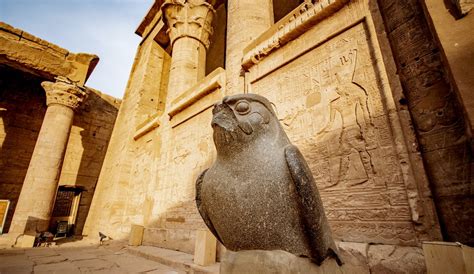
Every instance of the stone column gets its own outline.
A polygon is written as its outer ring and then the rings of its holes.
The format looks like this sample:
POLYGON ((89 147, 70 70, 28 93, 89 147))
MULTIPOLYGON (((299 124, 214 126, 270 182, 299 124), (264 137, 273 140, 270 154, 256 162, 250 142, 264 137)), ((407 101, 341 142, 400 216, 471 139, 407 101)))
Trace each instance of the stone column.
POLYGON ((171 102, 183 92, 195 84, 205 76, 206 52, 210 44, 209 38, 213 31, 211 24, 215 11, 210 4, 202 0, 167 0, 162 6, 163 18, 169 27, 168 32, 172 47, 172 56, 168 88, 168 101, 171 102))
POLYGON ((244 93, 244 85, 241 63, 243 49, 248 46, 251 42, 272 26, 274 22, 273 9, 273 0, 228 0, 227 23, 226 66, 226 73, 227 83, 226 90, 228 94, 244 93))
POLYGON ((40 85, 46 90, 47 104, 47 109, 30 162, 13 218, 9 233, 20 233, 31 234, 37 231, 46 231, 48 228, 58 184, 59 177, 75 111, 86 98, 87 94, 85 89, 74 84, 65 78, 58 77, 56 82, 44 82, 40 85))

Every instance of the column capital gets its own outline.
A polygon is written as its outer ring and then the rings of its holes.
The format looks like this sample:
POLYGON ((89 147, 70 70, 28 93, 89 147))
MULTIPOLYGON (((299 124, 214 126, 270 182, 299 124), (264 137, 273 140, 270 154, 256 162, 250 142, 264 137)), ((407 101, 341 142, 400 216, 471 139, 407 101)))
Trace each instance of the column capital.
POLYGON ((210 45, 210 35, 212 35, 213 31, 211 24, 215 11, 212 5, 203 0, 166 0, 161 7, 163 15, 163 19, 169 28, 167 32, 170 37, 172 46, 176 40, 183 37, 188 37, 193 38, 199 41, 208 49, 210 45))
POLYGON ((88 91, 85 87, 77 85, 77 84, 64 77, 56 77, 56 82, 43 81, 41 84, 46 93, 47 101, 47 105, 54 104, 58 104, 66 106, 71 108, 76 111, 78 108, 87 97, 88 91))

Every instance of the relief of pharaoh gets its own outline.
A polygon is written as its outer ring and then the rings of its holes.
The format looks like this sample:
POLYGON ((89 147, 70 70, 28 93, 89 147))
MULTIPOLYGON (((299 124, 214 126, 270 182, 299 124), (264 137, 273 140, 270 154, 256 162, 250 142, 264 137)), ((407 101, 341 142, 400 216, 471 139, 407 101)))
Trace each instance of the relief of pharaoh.
POLYGON ((254 94, 242 94, 226 97, 214 106, 212 123, 214 141, 217 151, 216 162, 198 177, 196 184, 196 200, 198 209, 208 228, 225 247, 233 251, 248 250, 283 250, 303 257, 307 257, 319 265, 328 257, 333 257, 341 264, 331 233, 319 193, 308 165, 299 150, 291 143, 279 122, 269 101, 264 97, 254 94))

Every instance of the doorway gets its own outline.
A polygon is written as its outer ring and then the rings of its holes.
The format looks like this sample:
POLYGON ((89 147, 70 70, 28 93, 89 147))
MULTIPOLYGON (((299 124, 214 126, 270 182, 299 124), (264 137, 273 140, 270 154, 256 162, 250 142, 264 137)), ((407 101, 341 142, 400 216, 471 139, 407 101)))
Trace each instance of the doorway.
POLYGON ((66 237, 74 234, 75 225, 80 201, 81 195, 84 189, 82 187, 62 185, 58 189, 54 205, 50 226, 50 231, 57 237, 66 237))

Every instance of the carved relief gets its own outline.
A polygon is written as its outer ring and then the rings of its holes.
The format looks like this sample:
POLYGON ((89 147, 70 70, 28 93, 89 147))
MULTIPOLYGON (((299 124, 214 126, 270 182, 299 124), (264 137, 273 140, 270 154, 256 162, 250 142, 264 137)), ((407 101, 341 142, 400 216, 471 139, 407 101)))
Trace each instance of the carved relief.
POLYGON ((342 181, 347 181, 349 185, 355 185, 367 182, 369 178, 375 174, 372 161, 372 157, 368 151, 369 145, 366 141, 370 135, 373 135, 373 124, 371 120, 370 111, 368 107, 368 95, 365 89, 353 80, 357 61, 357 49, 351 49, 348 54, 339 57, 340 62, 339 67, 332 68, 334 72, 332 80, 335 84, 333 88, 333 95, 329 105, 329 111, 330 115, 328 123, 318 132, 318 138, 324 138, 324 135, 330 132, 335 123, 336 115, 340 115, 341 125, 342 123, 338 140, 339 170, 337 178, 332 185, 335 185, 342 181), (354 172, 348 173, 351 164, 362 168, 354 168, 354 172), (351 157, 354 152, 356 157, 351 157))
MULTIPOLYGON (((356 237, 377 241, 394 242, 399 240, 394 236, 398 231, 394 221, 404 229, 412 227, 408 199, 406 195, 404 178, 391 129, 382 96, 382 86, 379 81, 370 48, 367 31, 363 23, 359 23, 310 51, 251 83, 253 92, 268 97, 276 106, 277 113, 291 141, 297 144, 304 155, 313 173, 327 210, 327 215, 335 230, 335 234, 342 239, 352 240, 356 237), (351 236, 346 235, 349 229, 351 236)), ((414 231, 409 229, 403 232, 404 242, 416 242, 414 231)), ((262 66, 271 61, 271 55, 262 62, 262 66)))
POLYGON ((209 109, 173 128, 171 132, 173 141, 166 148, 162 155, 161 164, 164 174, 160 176, 163 183, 164 191, 173 191, 177 193, 176 195, 163 195, 170 198, 166 203, 172 204, 177 201, 182 202, 193 199, 194 191, 192 182, 199 171, 205 168, 211 159, 214 152, 212 144, 212 131, 206 128, 195 126, 201 124, 208 124, 212 114, 210 109, 209 109), (190 184, 178 184, 181 182, 190 182, 190 184))
POLYGON ((170 37, 172 45, 178 39, 182 37, 189 37, 199 40, 207 48, 209 48, 210 42, 209 38, 213 31, 211 24, 215 11, 212 6, 212 5, 202 0, 167 0, 162 6, 163 18, 169 28, 167 31, 170 37))
POLYGON ((50 82, 46 81, 41 83, 41 87, 42 86, 46 93, 47 101, 47 105, 54 104, 60 104, 71 108, 76 111, 78 108, 87 97, 88 93, 87 89, 83 87, 79 86, 75 83, 66 78, 62 77, 57 77, 55 82, 50 82))

